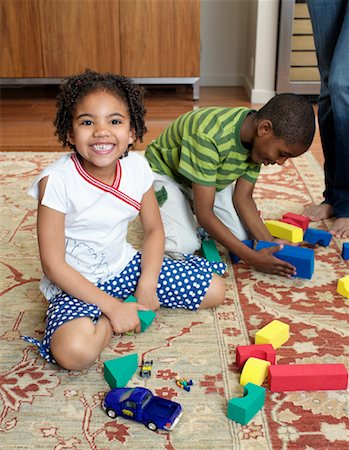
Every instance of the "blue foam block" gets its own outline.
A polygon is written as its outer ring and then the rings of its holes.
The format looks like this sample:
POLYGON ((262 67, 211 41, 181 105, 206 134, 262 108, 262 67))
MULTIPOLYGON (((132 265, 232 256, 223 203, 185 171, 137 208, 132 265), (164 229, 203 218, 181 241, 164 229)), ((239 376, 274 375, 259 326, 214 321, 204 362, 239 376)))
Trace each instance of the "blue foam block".
MULTIPOLYGON (((296 277, 311 279, 314 271, 314 265, 315 257, 313 249, 285 245, 282 250, 280 250, 274 253, 274 256, 278 258, 291 264, 296 267, 296 277)), ((256 247, 256 251, 273 246, 279 245, 277 243, 271 242, 259 241, 256 247)))
POLYGON ((344 260, 349 260, 349 243, 343 243, 342 252, 342 256, 344 260))
MULTIPOLYGON (((229 251, 229 255, 232 262, 234 264, 238 263, 240 261, 240 257, 234 254, 233 252, 229 251)), ((253 249, 254 244, 254 240, 252 239, 249 239, 241 241, 250 248, 253 249)))
POLYGON ((327 247, 329 244, 332 238, 332 234, 324 230, 316 229, 312 228, 308 228, 305 232, 303 237, 304 241, 305 241, 313 245, 319 244, 320 245, 327 247))

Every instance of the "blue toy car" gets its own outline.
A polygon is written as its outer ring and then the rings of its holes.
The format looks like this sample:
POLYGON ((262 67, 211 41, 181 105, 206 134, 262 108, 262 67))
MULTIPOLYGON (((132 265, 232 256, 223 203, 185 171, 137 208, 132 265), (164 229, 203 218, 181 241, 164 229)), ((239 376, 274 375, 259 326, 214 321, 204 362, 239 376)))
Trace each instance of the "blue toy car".
POLYGON ((168 399, 154 396, 150 390, 142 387, 130 388, 113 388, 105 397, 102 407, 110 418, 115 418, 118 416, 144 423, 150 430, 155 431, 159 428, 170 432, 174 428, 183 412, 181 405, 168 399))

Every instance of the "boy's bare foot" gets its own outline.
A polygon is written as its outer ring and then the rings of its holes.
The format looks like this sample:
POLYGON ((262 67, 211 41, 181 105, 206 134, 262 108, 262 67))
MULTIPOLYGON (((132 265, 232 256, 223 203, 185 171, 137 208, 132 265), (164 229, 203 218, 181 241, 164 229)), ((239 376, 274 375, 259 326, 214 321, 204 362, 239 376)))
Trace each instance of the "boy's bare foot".
POLYGON ((308 217, 310 220, 315 222, 320 220, 327 219, 333 216, 334 213, 333 208, 330 204, 324 203, 323 203, 319 205, 311 205, 305 208, 304 213, 304 215, 308 217))
POLYGON ((337 218, 333 224, 331 229, 330 232, 335 236, 338 238, 348 238, 349 236, 349 218, 337 218))

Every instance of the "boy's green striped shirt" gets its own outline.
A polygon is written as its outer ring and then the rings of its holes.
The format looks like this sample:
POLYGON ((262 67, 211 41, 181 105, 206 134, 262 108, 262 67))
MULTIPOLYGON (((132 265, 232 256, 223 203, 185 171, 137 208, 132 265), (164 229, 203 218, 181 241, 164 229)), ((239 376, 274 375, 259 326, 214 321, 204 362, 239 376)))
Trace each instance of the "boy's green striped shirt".
POLYGON ((150 143, 145 154, 154 172, 170 176, 178 182, 191 186, 191 182, 209 186, 215 186, 217 191, 222 190, 241 176, 252 183, 256 182, 261 166, 249 160, 249 150, 242 146, 240 135, 240 130, 243 121, 251 110, 243 107, 233 108, 209 107, 191 111, 179 117, 155 140, 150 143))

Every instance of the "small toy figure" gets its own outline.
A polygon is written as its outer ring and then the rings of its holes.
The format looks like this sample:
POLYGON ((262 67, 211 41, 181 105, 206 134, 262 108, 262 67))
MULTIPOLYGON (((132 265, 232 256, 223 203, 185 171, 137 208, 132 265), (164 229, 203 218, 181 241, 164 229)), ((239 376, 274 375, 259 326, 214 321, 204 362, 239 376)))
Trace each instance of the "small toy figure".
POLYGON ((141 366, 140 372, 140 376, 143 378, 149 378, 151 375, 152 368, 153 364, 153 360, 147 361, 149 360, 143 360, 141 366))
POLYGON ((188 392, 190 391, 190 386, 194 385, 193 384, 193 381, 191 380, 192 379, 188 380, 185 378, 181 378, 178 376, 176 376, 175 379, 176 384, 182 389, 183 389, 188 392))

